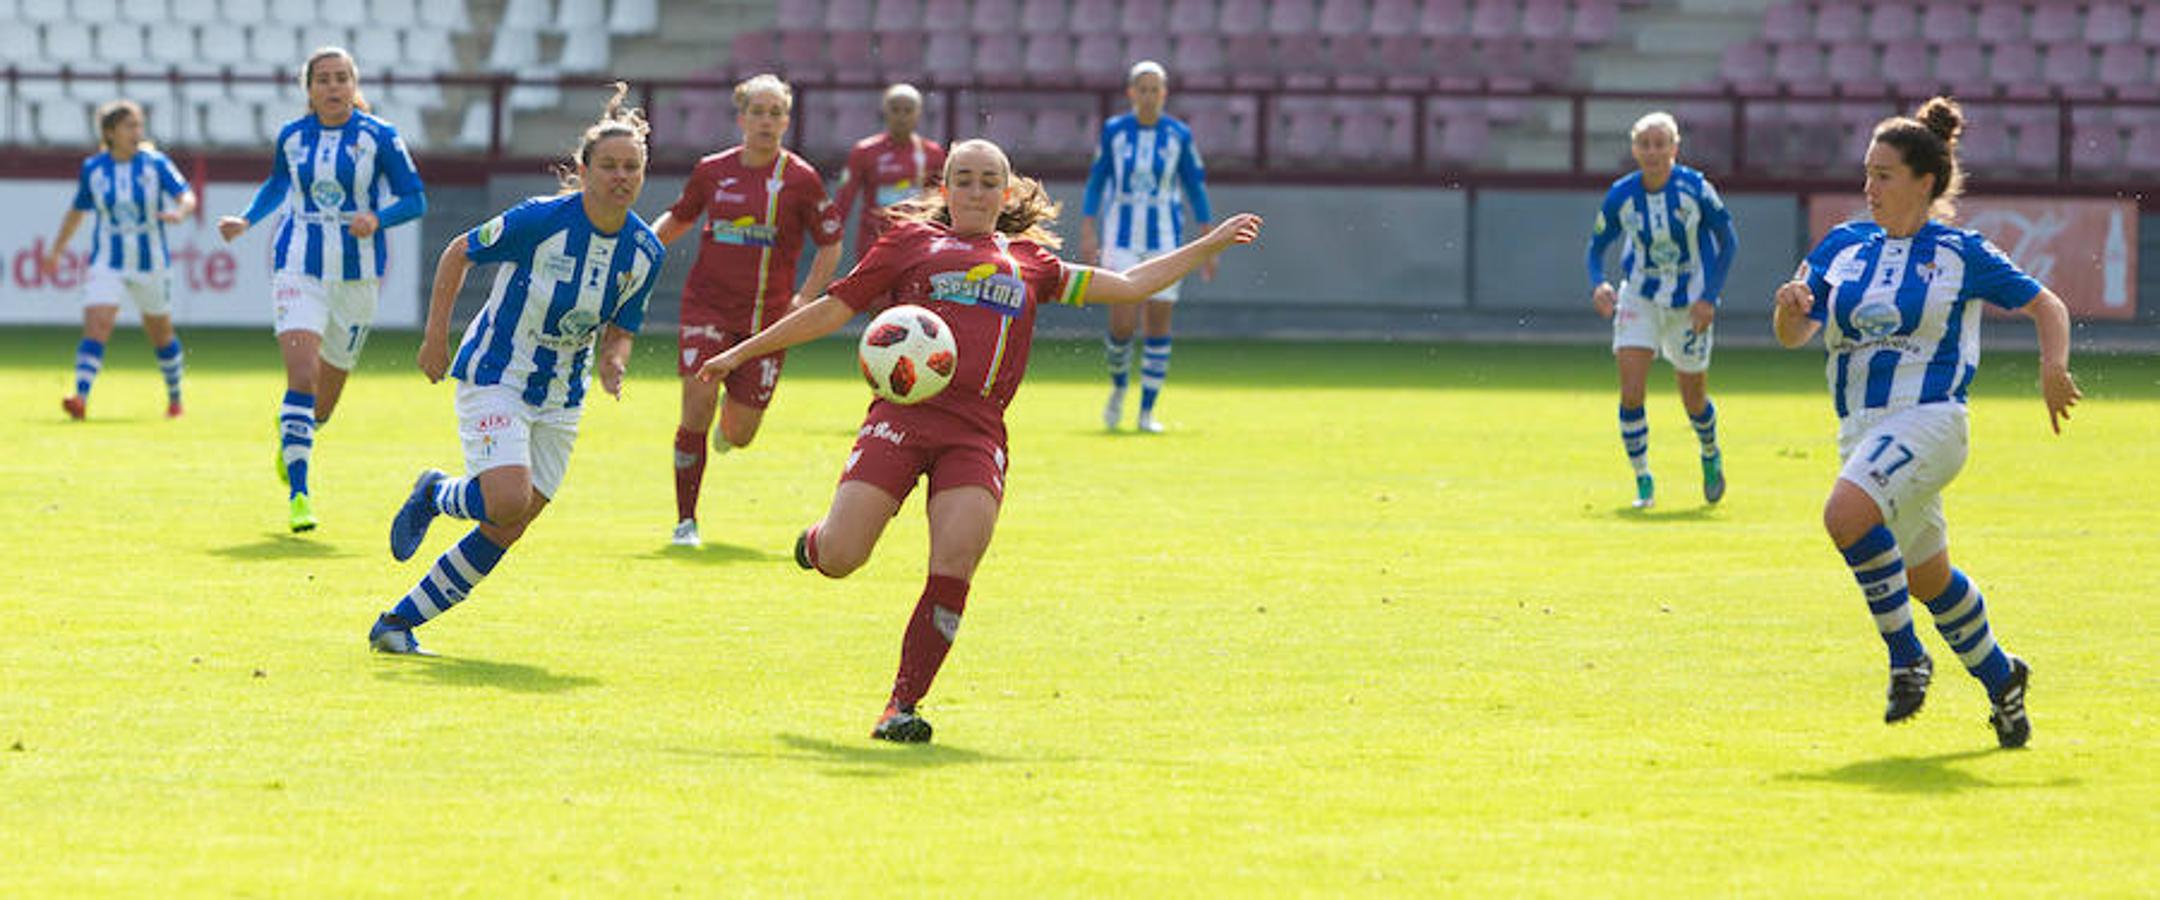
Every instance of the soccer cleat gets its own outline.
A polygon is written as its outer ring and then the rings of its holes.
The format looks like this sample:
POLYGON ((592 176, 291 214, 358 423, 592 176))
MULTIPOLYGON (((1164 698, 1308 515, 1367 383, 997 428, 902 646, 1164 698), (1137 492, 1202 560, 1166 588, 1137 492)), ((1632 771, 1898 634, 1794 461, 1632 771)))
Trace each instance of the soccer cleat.
POLYGON ((807 570, 814 569, 815 565, 809 557, 807 538, 810 530, 806 529, 799 534, 794 546, 794 559, 800 568, 807 570))
POLYGON ((442 471, 430 467, 420 473, 408 497, 394 516, 389 533, 390 553, 396 561, 409 560, 422 544, 432 520, 439 514, 432 495, 436 487, 446 476, 442 471))
POLYGON ((1112 389, 1102 415, 1103 423, 1106 429, 1113 431, 1118 429, 1122 416, 1122 407, 1124 399, 1124 391, 1120 389, 1112 389))
POLYGON ((687 518, 679 521, 674 527, 671 538, 671 544, 678 547, 693 548, 702 548, 702 542, 696 521, 687 518))
POLYGON ((1884 718, 1885 724, 1894 724, 1907 720, 1919 712, 1924 704, 1931 680, 1932 662, 1929 657, 1923 656, 1911 665, 1891 667, 1884 718))
POLYGON ((369 642, 372 649, 378 652, 390 654, 424 656, 436 655, 421 648, 411 630, 401 619, 390 613, 382 613, 369 631, 369 642))
POLYGON ((1141 433, 1152 434, 1162 434, 1165 430, 1163 424, 1156 420, 1151 411, 1142 411, 1139 415, 1136 422, 1136 430, 1141 433))
POLYGON ((80 421, 86 418, 86 398, 80 395, 70 395, 62 398, 61 405, 70 419, 80 421))
POLYGON ((1713 454, 1702 458, 1703 484, 1703 493, 1706 503, 1717 504, 1725 494, 1726 483, 1722 470, 1722 454, 1713 454))
POLYGON ((295 494, 290 497, 289 525, 292 533, 301 533, 314 530, 320 523, 313 512, 309 496, 305 494, 295 494))
POLYGON ((2030 666, 2020 658, 2012 657, 2010 661, 2012 670, 2008 685, 1999 693, 1991 693, 1990 699, 1993 708, 1989 720, 1996 732, 2000 747, 2007 749, 2023 748, 2027 743, 2032 729, 2025 708, 2025 694, 2030 674, 2030 666))
POLYGON ((1647 509, 1654 506, 1654 481, 1652 476, 1645 474, 1636 477, 1636 486, 1637 496, 1631 505, 1636 509, 1647 509))
POLYGON ((284 457, 284 452, 282 443, 274 449, 275 471, 280 484, 290 487, 290 475, 287 462, 284 457))
POLYGON ((903 706, 893 703, 888 705, 873 731, 872 738, 899 743, 928 743, 931 739, 933 730, 931 724, 916 714, 913 705, 903 706))
POLYGON ((182 417, 184 411, 182 403, 177 400, 169 401, 168 407, 165 414, 167 419, 174 419, 182 417))

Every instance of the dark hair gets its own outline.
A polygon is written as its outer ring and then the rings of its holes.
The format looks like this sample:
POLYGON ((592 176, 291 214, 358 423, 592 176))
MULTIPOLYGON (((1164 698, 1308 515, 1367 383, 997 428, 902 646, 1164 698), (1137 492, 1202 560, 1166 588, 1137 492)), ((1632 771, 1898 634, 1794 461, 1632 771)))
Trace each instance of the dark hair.
MULTIPOLYGON (((363 112, 372 112, 372 108, 358 86, 360 75, 356 62, 350 52, 339 46, 323 46, 310 53, 303 66, 300 79, 304 96, 310 96, 313 71, 317 64, 325 59, 342 58, 351 70, 354 83, 352 106, 363 112)), ((314 112, 311 98, 308 102, 308 109, 310 113, 314 112)))
MULTIPOLYGON (((142 121, 145 115, 141 106, 133 101, 122 99, 107 102, 96 108, 95 118, 98 125, 100 146, 109 152, 112 148, 110 137, 111 131, 131 116, 142 121)), ((143 145, 149 144, 144 140, 143 145)))
POLYGON ((650 127, 642 110, 624 105, 630 87, 624 81, 612 82, 613 93, 607 102, 600 117, 583 131, 574 154, 574 164, 564 164, 556 167, 562 193, 576 192, 583 187, 576 168, 589 164, 593 149, 599 142, 616 137, 628 137, 634 140, 642 151, 645 147, 650 127))
POLYGON ((1962 110, 1953 98, 1937 96, 1924 102, 1912 116, 1887 118, 1876 127, 1872 140, 1898 150, 1906 166, 1916 175, 1934 175, 1931 216, 1947 221, 1956 218, 1956 202, 1964 190, 1964 173, 1957 159, 1957 148, 1964 124, 1962 110))
MULTIPOLYGON (((985 149, 994 154, 1004 171, 1011 194, 998 217, 993 229, 1008 236, 1030 241, 1048 250, 1057 250, 1062 241, 1051 228, 1061 210, 1060 205, 1052 199, 1039 181, 1014 173, 1006 153, 993 142, 978 138, 960 142, 952 148, 946 159, 943 179, 948 185, 951 181, 951 169, 962 150, 985 149)), ((952 223, 950 211, 943 193, 930 193, 898 203, 886 209, 891 221, 931 222, 950 227, 952 223)))

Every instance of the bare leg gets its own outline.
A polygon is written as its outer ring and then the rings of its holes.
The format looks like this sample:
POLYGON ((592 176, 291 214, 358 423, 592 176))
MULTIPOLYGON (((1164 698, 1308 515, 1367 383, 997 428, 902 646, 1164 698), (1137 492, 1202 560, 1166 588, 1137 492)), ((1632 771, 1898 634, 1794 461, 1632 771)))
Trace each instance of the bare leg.
POLYGON ((900 508, 900 500, 884 490, 866 482, 849 480, 840 483, 826 516, 812 528, 815 550, 813 555, 818 571, 832 578, 844 578, 867 562, 885 527, 900 508))

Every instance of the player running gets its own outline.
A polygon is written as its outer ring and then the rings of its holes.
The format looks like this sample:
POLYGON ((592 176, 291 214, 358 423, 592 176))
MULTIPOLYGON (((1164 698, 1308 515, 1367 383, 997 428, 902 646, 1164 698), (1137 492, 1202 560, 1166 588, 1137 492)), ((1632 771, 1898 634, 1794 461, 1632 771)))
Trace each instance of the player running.
MULTIPOLYGON (((1167 96, 1167 72, 1160 63, 1147 59, 1130 67, 1127 92, 1133 112, 1107 120, 1100 133, 1096 153, 1084 194, 1080 254, 1087 263, 1121 271, 1174 250, 1182 243, 1183 221, 1188 201, 1201 231, 1207 230, 1211 215, 1202 159, 1189 127, 1163 112, 1167 96)), ((1172 350, 1171 325, 1179 288, 1175 278, 1146 302, 1141 372, 1142 395, 1136 427, 1143 433, 1159 433, 1164 429, 1153 412, 1167 378, 1172 350)), ((1131 363, 1132 341, 1143 311, 1128 304, 1111 308, 1104 348, 1112 389, 1103 412, 1104 427, 1115 430, 1121 420, 1131 363)), ((1213 280, 1216 263, 1211 255, 1201 267, 1203 280, 1213 280)))
POLYGON ((87 213, 96 215, 83 293, 83 335, 76 358, 74 392, 60 402, 70 419, 85 419, 90 391, 102 368, 105 348, 115 325, 123 297, 137 308, 167 387, 167 418, 182 416, 183 353, 171 315, 169 274, 170 256, 164 225, 181 222, 195 211, 197 198, 170 159, 146 140, 143 108, 131 101, 119 100, 101 105, 96 112, 102 151, 85 159, 79 171, 77 192, 47 253, 38 261, 49 278, 58 271, 64 250, 87 213))
POLYGON ((838 268, 844 226, 840 211, 830 203, 815 168, 780 145, 789 125, 793 92, 783 80, 763 73, 739 84, 733 92, 742 144, 699 161, 676 202, 652 226, 664 244, 673 242, 705 221, 696 260, 685 285, 679 330, 681 408, 674 448, 677 519, 671 543, 692 548, 702 545, 695 513, 707 459, 706 442, 718 406, 719 424, 711 445, 720 454, 752 443, 780 378, 786 354, 776 352, 736 371, 727 381, 724 404, 715 385, 690 377, 704 361, 767 327, 806 297, 819 295, 838 268), (792 289, 805 234, 819 245, 798 296, 792 289))
POLYGON ((478 525, 439 557, 424 577, 370 628, 369 642, 378 652, 422 653, 411 631, 465 599, 555 496, 563 480, 593 370, 608 393, 619 397, 629 352, 665 252, 657 237, 631 209, 645 182, 647 124, 640 110, 623 108, 627 86, 619 81, 599 120, 584 131, 576 152, 574 172, 565 167, 561 194, 528 200, 451 241, 438 260, 418 366, 432 384, 448 373, 459 381, 455 399, 468 476, 454 479, 433 468, 423 472, 390 526, 390 553, 400 562, 414 555, 437 514, 474 521, 478 525), (484 307, 469 324, 453 362, 448 345, 449 318, 468 271, 475 264, 505 264, 484 307))
POLYGON ((1014 176, 1004 152, 990 141, 969 140, 952 149, 937 194, 896 208, 893 223, 850 274, 815 301, 704 364, 697 377, 711 383, 759 357, 830 333, 884 296, 929 308, 948 322, 959 348, 959 366, 946 390, 918 406, 872 401, 826 516, 799 536, 795 556, 800 566, 842 579, 865 563, 887 523, 922 476, 928 475, 929 556, 927 582, 906 627, 898 671, 887 707, 873 730, 874 738, 908 743, 929 741, 933 729, 916 711, 956 636, 975 569, 988 547, 1002 500, 1009 460, 1004 415, 1024 375, 1037 308, 1046 303, 1137 304, 1234 244, 1254 240, 1262 221, 1249 213, 1233 217, 1198 240, 1123 272, 1061 262, 1052 252, 1060 243, 1049 228, 1059 211, 1036 181, 1014 176))
POLYGON ((886 130, 858 141, 850 152, 834 203, 843 222, 860 197, 863 202, 856 234, 855 257, 858 261, 888 224, 883 211, 900 202, 914 198, 931 187, 941 171, 946 156, 943 146, 916 133, 921 117, 922 96, 911 84, 897 83, 886 88, 881 106, 886 130))
POLYGON ((1715 188, 1698 170, 1676 163, 1680 137, 1677 123, 1669 113, 1652 111, 1631 127, 1631 149, 1640 169, 1615 181, 1596 215, 1586 261, 1595 309, 1613 322, 1613 350, 1620 376, 1620 431, 1636 480, 1636 509, 1654 505, 1654 483, 1648 461, 1648 425, 1644 410, 1647 377, 1652 362, 1661 351, 1672 365, 1685 409, 1700 441, 1704 499, 1714 505, 1724 496, 1726 485, 1716 433, 1716 410, 1705 387, 1717 305, 1739 243, 1730 216, 1715 188), (1624 237, 1623 279, 1617 287, 1606 280, 1603 254, 1614 241, 1624 237))
POLYGON ((375 315, 388 250, 381 231, 419 218, 427 210, 424 188, 406 146, 392 125, 369 114, 353 57, 341 47, 323 47, 308 56, 300 77, 308 98, 308 114, 284 125, 275 140, 272 171, 242 215, 221 217, 218 230, 229 243, 274 212, 284 209, 274 237, 272 286, 275 326, 286 370, 287 389, 280 410, 279 475, 289 487, 289 528, 300 533, 318 526, 310 499, 309 465, 317 431, 328 422, 361 351, 375 315))
POLYGON ((1823 524, 1856 577, 1888 650, 1890 670, 1885 722, 1902 722, 1922 709, 1933 666, 1914 630, 1908 596, 1921 596, 1942 636, 1991 697, 1991 724, 2003 748, 2024 747, 2032 730, 2024 704, 2031 666, 2002 649, 1992 634, 1982 594, 1950 561, 1941 495, 1968 458, 1967 389, 1978 368, 1981 301, 2026 313, 2035 323, 2040 349, 2041 391, 2056 433, 2081 395, 2068 368, 2069 318, 2061 299, 2023 272, 1978 232, 1950 227, 1963 178, 1956 154, 1963 114, 1955 102, 1939 96, 1924 103, 1913 118, 1896 117, 1878 124, 1865 159, 1865 195, 1873 221, 1848 223, 1829 232, 1775 296, 1774 332, 1782 345, 1797 348, 1822 330, 1843 466, 1825 505, 1823 524))

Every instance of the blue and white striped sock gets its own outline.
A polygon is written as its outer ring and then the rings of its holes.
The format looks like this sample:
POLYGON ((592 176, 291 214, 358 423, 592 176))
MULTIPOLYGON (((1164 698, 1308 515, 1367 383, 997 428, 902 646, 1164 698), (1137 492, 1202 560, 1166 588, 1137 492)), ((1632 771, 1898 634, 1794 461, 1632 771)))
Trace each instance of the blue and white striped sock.
POLYGON ((1971 674, 1985 684, 1992 695, 2006 685, 2013 671, 2007 655, 2000 647, 1991 632, 1983 597, 1965 574, 1953 568, 1948 585, 1941 595, 1926 602, 1939 632, 1950 645, 1971 674))
POLYGON ((484 498, 478 480, 470 477, 446 478, 436 484, 433 493, 433 502, 438 513, 460 519, 486 521, 484 498))
POLYGON ((159 367, 167 388, 169 402, 178 403, 181 399, 181 385, 183 373, 183 352, 180 340, 176 337, 171 343, 159 348, 155 351, 159 367))
POLYGON ((1717 423, 1716 408, 1713 402, 1706 401, 1702 415, 1698 417, 1691 413, 1689 417, 1701 445, 1702 456, 1706 458, 1718 455, 1717 438, 1717 423))
POLYGON ((1893 536, 1886 526, 1878 524, 1859 539, 1840 550, 1860 587, 1889 653, 1891 667, 1900 667, 1915 664, 1926 655, 1914 629, 1908 594, 1907 576, 1901 553, 1893 536))
POLYGON ((1648 476, 1649 472, 1647 454, 1649 430, 1644 408, 1620 406, 1619 411, 1620 430, 1626 452, 1636 477, 1648 476))
POLYGON ((1142 395, 1140 409, 1143 414, 1151 411, 1166 381, 1172 353, 1172 338, 1167 336, 1159 337, 1150 336, 1144 339, 1141 368, 1142 395))
POLYGON ((285 395, 279 412, 281 452, 287 471, 291 495, 308 494, 307 476, 316 427, 314 416, 314 395, 290 390, 285 395))
POLYGON ((84 337, 79 345, 75 369, 75 392, 77 396, 86 398, 90 392, 95 380, 101 372, 105 347, 104 342, 84 337))
POLYGON ((1133 342, 1130 337, 1121 341, 1106 334, 1104 340, 1105 362, 1114 390, 1122 391, 1127 387, 1130 373, 1133 342))
POLYGON ((475 585, 490 573, 505 553, 505 548, 498 546, 475 529, 442 554, 411 591, 390 611, 408 627, 414 627, 442 614, 466 598, 475 585))

